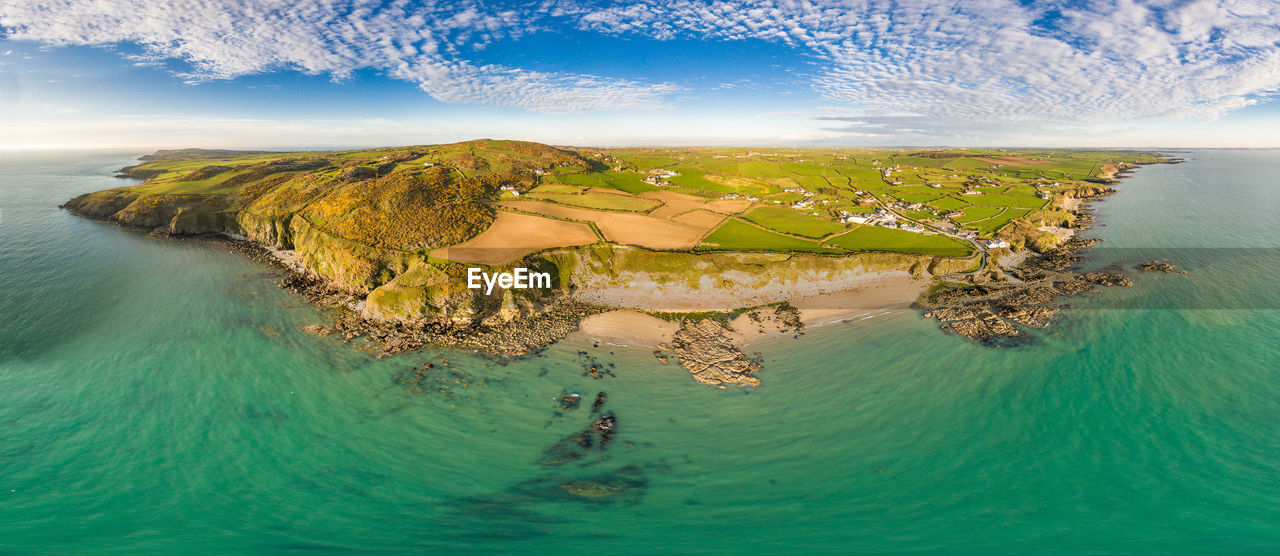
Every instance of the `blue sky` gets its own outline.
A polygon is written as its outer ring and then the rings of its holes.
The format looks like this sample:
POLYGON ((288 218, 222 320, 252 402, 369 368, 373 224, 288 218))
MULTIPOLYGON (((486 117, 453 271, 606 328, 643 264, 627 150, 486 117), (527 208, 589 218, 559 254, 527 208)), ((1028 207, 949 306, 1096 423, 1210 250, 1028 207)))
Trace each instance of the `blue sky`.
POLYGON ((1272 0, 1051 2, 800 1, 532 2, 515 3, 312 0, 245 2, 202 0, 10 0, 0 5, 0 147, 32 146, 209 147, 337 147, 441 142, 481 137, 529 139, 559 144, 731 144, 1280 147, 1280 4, 1272 0))

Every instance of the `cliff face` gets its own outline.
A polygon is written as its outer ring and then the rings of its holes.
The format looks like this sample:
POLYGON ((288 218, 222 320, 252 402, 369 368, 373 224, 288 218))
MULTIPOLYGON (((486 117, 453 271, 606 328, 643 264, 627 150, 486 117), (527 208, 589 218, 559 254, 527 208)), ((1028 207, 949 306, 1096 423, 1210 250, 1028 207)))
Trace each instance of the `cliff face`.
POLYGON ((387 154, 355 152, 313 157, 252 157, 240 164, 212 158, 229 154, 221 151, 165 152, 143 159, 151 161, 121 170, 122 176, 145 180, 142 184, 90 193, 70 200, 62 206, 81 215, 175 235, 232 233, 273 249, 293 250, 306 271, 339 290, 367 298, 363 311, 368 318, 420 322, 441 319, 464 324, 480 319, 508 320, 538 311, 545 300, 540 293, 495 291, 490 297, 465 289, 465 267, 453 264, 427 264, 427 253, 436 248, 461 243, 490 226, 495 213, 484 201, 497 197, 500 186, 532 187, 536 173, 559 167, 591 168, 594 163, 571 152, 533 143, 479 141, 428 148, 409 148, 387 154))
POLYGON ((176 235, 189 235, 207 233, 237 233, 240 229, 236 220, 236 213, 220 198, 197 195, 169 194, 142 194, 125 189, 117 189, 83 195, 68 201, 63 207, 86 216, 116 221, 129 226, 152 229, 161 228, 176 235))
POLYGON ((730 310, 857 288, 884 274, 918 277, 967 270, 977 265, 977 257, 948 259, 930 256, 892 253, 862 253, 840 257, 805 254, 727 252, 688 253, 652 251, 633 247, 608 244, 544 252, 537 257, 547 268, 555 269, 559 283, 569 285, 577 298, 586 302, 612 306, 676 312, 730 310))
POLYGON ((362 313, 369 319, 411 322, 423 322, 442 319, 456 323, 489 322, 506 322, 540 313, 558 296, 568 289, 558 281, 561 275, 551 262, 541 258, 487 269, 489 273, 508 272, 521 265, 535 272, 546 272, 554 278, 551 290, 495 288, 489 295, 481 290, 467 288, 467 272, 469 265, 441 263, 430 264, 425 261, 415 261, 408 269, 369 293, 362 313))

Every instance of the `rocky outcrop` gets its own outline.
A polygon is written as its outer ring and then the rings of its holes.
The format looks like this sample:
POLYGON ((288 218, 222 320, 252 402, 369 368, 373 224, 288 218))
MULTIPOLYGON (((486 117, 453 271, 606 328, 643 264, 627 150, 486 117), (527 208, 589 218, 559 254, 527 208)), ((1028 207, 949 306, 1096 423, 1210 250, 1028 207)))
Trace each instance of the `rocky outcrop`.
POLYGON ((923 317, 939 320, 941 329, 992 347, 1015 345, 1032 339, 1029 329, 1045 328, 1062 308, 1055 304, 1063 297, 1098 291, 1094 286, 1131 287, 1133 282, 1119 270, 1107 270, 1084 273, 1075 272, 1070 268, 1086 259, 1080 253, 1098 241, 1073 238, 1059 247, 1025 261, 1020 267, 1008 270, 1008 277, 995 273, 999 279, 944 288, 918 303, 924 310, 923 317))
POLYGON ((1156 261, 1146 261, 1135 266, 1136 270, 1147 272, 1156 271, 1167 273, 1172 272, 1176 267, 1172 264, 1156 261))
POLYGON ((719 321, 711 318, 696 321, 686 321, 676 333, 671 346, 683 365, 697 381, 704 384, 720 386, 727 384, 755 387, 760 385, 761 381, 751 375, 762 368, 758 361, 749 358, 734 344, 730 329, 719 321))

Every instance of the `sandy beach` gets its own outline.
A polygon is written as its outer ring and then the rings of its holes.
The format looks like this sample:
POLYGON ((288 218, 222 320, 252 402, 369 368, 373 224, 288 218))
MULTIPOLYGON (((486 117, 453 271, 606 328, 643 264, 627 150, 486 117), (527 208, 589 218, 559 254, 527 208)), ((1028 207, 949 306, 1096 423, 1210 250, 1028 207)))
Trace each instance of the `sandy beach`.
MULTIPOLYGON (((866 318, 891 311, 907 309, 930 284, 928 279, 916 279, 903 272, 871 274, 855 288, 829 293, 809 293, 789 300, 800 312, 800 318, 807 328, 866 318)), ((621 309, 591 316, 582 321, 580 331, 571 336, 583 340, 638 347, 654 347, 671 340, 678 327, 676 323, 630 309, 621 309)), ((742 344, 791 335, 794 331, 782 332, 774 325, 768 311, 761 311, 763 318, 756 322, 744 314, 735 318, 730 324, 742 344)), ((692 311, 680 296, 674 298, 654 292, 645 292, 650 302, 660 300, 653 309, 668 311, 692 311)), ((737 297, 737 304, 753 303, 758 295, 737 297)), ((817 292, 826 288, 811 284, 811 292, 817 292)), ((715 303, 733 303, 727 299, 716 299, 715 303)), ((705 298, 698 301, 698 307, 707 302, 705 298)), ((640 301, 634 296, 627 301, 634 302, 640 301)))
POLYGON ((640 347, 655 347, 662 343, 670 342, 674 334, 679 327, 677 323, 633 310, 616 310, 587 317, 581 322, 579 331, 569 337, 617 345, 640 347))

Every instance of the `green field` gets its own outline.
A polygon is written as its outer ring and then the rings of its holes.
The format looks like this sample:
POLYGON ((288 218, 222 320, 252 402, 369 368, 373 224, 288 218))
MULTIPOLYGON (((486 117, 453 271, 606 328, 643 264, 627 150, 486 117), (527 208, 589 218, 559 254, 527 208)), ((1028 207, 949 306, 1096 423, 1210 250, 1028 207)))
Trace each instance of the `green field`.
POLYGON ((966 215, 952 219, 956 222, 962 224, 992 218, 1006 210, 1002 207, 976 206, 972 206, 961 209, 966 215))
POLYGON ((976 205, 1038 209, 1043 207, 1049 202, 1033 195, 1025 196, 1020 196, 1001 194, 987 194, 978 196, 972 196, 968 199, 976 205))
POLYGON ((972 222, 966 225, 966 227, 975 229, 984 234, 989 234, 994 232, 1009 222, 1017 218, 1022 218, 1031 212, 1031 209, 1007 208, 1000 214, 988 219, 972 222))
POLYGON ((762 251, 799 252, 828 253, 835 254, 842 251, 824 247, 816 242, 799 239, 771 232, 735 218, 727 221, 706 238, 698 248, 704 250, 762 251))
POLYGON ((893 193, 893 196, 907 203, 928 203, 939 199, 943 196, 940 194, 930 194, 908 193, 893 193))
POLYGON ((966 256, 972 253, 972 245, 943 235, 928 235, 887 228, 868 226, 859 226, 851 231, 828 240, 824 243, 853 251, 885 251, 944 256, 966 256))
POLYGON ((940 211, 964 210, 972 206, 970 203, 953 197, 946 197, 927 203, 932 207, 940 211))
POLYGON ((576 194, 585 192, 587 187, 575 185, 545 184, 536 187, 528 191, 529 194, 576 194))
POLYGON ((771 206, 762 206, 751 210, 742 218, 766 228, 784 233, 818 239, 846 229, 844 225, 800 213, 790 208, 771 206))
POLYGON ((646 212, 660 206, 661 202, 653 200, 621 195, 617 195, 606 193, 584 193, 580 194, 560 193, 529 193, 525 198, 548 201, 561 204, 583 208, 635 212, 646 212))
POLYGON ((634 194, 658 190, 658 187, 643 182, 644 175, 633 172, 612 172, 608 173, 566 174, 553 176, 555 179, 564 184, 614 189, 634 194))

